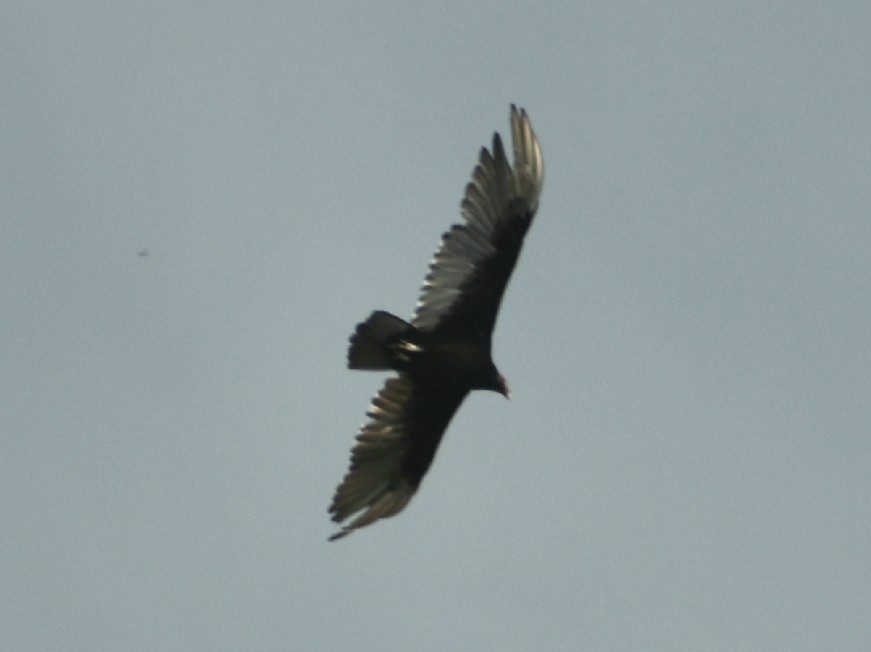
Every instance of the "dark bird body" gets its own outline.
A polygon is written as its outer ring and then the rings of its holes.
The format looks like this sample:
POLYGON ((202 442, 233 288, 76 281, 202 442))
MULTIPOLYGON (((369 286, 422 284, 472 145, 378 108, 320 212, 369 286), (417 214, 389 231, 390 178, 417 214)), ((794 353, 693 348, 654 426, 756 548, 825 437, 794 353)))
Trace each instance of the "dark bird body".
POLYGON ((494 134, 492 152, 483 148, 460 207, 465 222, 455 225, 444 235, 427 274, 412 322, 378 310, 358 326, 349 343, 348 366, 353 369, 394 370, 399 374, 388 379, 372 402, 352 453, 349 471, 335 493, 330 511, 336 523, 363 512, 330 539, 338 539, 355 529, 400 512, 410 500, 429 467, 448 424, 470 390, 492 390, 509 397, 507 385, 491 359, 491 338, 502 297, 536 210, 543 180, 543 166, 540 148, 525 111, 511 106, 511 121, 514 164, 509 163, 499 134, 494 134))

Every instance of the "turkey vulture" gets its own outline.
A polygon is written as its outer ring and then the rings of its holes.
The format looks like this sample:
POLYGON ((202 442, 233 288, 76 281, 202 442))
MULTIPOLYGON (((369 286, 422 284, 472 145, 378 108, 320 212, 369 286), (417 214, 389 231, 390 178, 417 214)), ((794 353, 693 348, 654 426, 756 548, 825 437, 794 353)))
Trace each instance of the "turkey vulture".
POLYGON ((373 399, 351 455, 350 468, 336 492, 329 510, 336 524, 363 512, 329 539, 334 540, 379 519, 395 515, 403 509, 414 494, 433 459, 441 439, 453 415, 472 389, 492 390, 509 397, 508 385, 491 360, 491 337, 500 303, 539 202, 543 179, 543 163, 540 147, 526 112, 512 105, 510 115, 514 163, 509 163, 499 133, 494 134, 492 152, 483 147, 460 206, 464 222, 450 227, 431 263, 411 322, 379 310, 358 326, 350 339, 348 366, 352 369, 396 371, 373 399))

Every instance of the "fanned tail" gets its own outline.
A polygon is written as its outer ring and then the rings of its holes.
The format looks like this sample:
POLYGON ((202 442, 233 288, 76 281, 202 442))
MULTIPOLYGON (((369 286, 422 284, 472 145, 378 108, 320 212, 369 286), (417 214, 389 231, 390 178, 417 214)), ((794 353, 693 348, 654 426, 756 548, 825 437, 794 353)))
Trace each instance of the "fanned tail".
POLYGON ((412 328, 409 323, 385 311, 375 311, 363 322, 358 325, 354 334, 350 339, 350 345, 348 353, 348 365, 349 369, 374 370, 392 370, 390 355, 385 345, 390 338, 412 328))

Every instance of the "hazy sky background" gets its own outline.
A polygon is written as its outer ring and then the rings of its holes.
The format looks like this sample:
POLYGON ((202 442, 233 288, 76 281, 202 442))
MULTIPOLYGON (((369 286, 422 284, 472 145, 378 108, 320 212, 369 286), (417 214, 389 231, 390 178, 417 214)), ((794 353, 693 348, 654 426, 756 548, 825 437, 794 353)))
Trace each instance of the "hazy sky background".
POLYGON ((4 2, 0 14, 0 370, 0 648, 11 650, 608 650, 673 651, 869 650, 871 637, 871 3, 749 2, 359 3, 239 2, 4 2), (439 235, 459 218, 458 203, 480 147, 507 128, 511 101, 528 109, 543 146, 546 171, 541 207, 503 305, 493 350, 515 398, 477 392, 459 412, 419 493, 405 512, 333 544, 326 510, 370 399, 385 376, 345 370, 346 342, 356 323, 377 307, 408 317, 439 235))

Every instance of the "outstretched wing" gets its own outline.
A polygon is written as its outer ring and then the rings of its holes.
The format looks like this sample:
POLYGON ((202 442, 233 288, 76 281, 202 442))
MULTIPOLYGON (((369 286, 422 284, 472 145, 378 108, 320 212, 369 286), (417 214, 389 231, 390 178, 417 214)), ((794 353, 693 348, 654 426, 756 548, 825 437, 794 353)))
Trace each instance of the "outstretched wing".
POLYGON ((388 379, 373 401, 366 415, 371 418, 361 429, 351 455, 350 469, 337 489, 330 510, 334 521, 338 523, 361 511, 359 516, 329 539, 334 540, 381 518, 392 516, 401 511, 413 496, 430 465, 449 422, 467 394, 467 390, 449 387, 418 386, 406 373, 388 379))
POLYGON ((525 111, 511 105, 511 118, 514 164, 509 163, 499 134, 494 134, 492 153, 483 147, 461 206, 464 223, 455 225, 444 235, 424 283, 412 324, 422 330, 438 330, 442 333, 484 339, 490 338, 503 294, 520 252, 523 240, 537 208, 543 181, 543 164, 540 146, 525 111))

